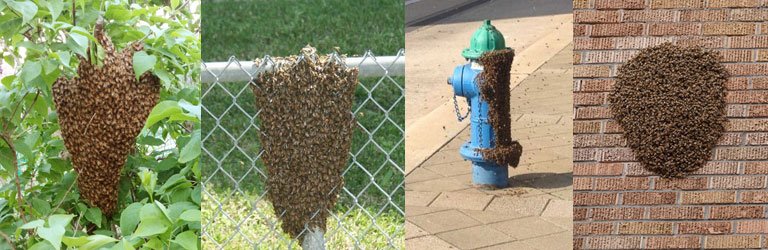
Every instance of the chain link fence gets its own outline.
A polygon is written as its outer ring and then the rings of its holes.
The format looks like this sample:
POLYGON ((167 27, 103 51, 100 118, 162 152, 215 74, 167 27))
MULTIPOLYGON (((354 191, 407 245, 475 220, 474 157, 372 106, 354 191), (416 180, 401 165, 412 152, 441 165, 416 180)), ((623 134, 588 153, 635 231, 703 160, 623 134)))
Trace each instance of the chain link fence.
MULTIPOLYGON (((202 91, 203 131, 201 168, 203 175, 202 233, 203 249, 300 249, 298 241, 280 230, 280 214, 276 215, 267 199, 264 184, 267 178, 265 166, 260 158, 264 152, 259 139, 261 122, 249 84, 253 84, 258 73, 271 69, 272 59, 267 56, 259 63, 240 61, 233 57, 227 62, 202 63, 202 91)), ((326 249, 404 249, 405 196, 404 189, 404 74, 405 56, 402 48, 393 56, 375 56, 369 51, 361 56, 342 58, 349 67, 357 67, 359 71, 359 83, 355 91, 355 100, 351 112, 357 123, 346 169, 343 173, 344 181, 337 204, 329 213, 325 235, 326 249)))

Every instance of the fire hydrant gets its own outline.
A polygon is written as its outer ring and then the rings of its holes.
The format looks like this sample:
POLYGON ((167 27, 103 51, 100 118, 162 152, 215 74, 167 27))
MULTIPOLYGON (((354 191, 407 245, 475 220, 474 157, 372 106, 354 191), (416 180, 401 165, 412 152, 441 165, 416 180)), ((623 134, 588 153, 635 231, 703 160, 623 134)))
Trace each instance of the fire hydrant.
POLYGON ((448 84, 452 85, 454 92, 454 102, 459 122, 470 115, 471 140, 460 147, 460 154, 467 160, 472 161, 473 169, 473 183, 480 185, 490 185, 500 188, 508 187, 508 167, 500 165, 492 161, 484 160, 478 149, 489 149, 495 146, 494 131, 488 120, 489 103, 481 98, 476 76, 483 71, 483 66, 479 64, 477 59, 485 52, 496 50, 507 49, 503 36, 490 22, 490 20, 485 20, 483 25, 474 33, 470 42, 470 47, 462 50, 462 56, 470 62, 456 67, 452 76, 448 80, 448 84), (467 99, 470 109, 463 118, 460 113, 456 101, 456 96, 461 96, 467 99))

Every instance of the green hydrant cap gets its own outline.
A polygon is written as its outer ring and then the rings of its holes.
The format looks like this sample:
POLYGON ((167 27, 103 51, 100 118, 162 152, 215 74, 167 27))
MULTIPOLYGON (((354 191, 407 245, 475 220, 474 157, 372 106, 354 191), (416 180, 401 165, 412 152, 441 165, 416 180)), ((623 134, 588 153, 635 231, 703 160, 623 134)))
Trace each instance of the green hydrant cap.
POLYGON ((471 39, 470 44, 470 48, 467 48, 462 51, 462 56, 468 59, 478 59, 485 51, 501 50, 506 48, 503 35, 490 23, 490 20, 486 19, 481 27, 476 30, 471 39))

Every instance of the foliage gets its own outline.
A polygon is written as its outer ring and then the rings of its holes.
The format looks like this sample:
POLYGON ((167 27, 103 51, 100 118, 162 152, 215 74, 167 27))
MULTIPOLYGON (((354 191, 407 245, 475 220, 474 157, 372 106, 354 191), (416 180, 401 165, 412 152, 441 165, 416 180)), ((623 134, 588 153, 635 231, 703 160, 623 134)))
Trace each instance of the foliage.
POLYGON ((3 61, 16 69, 16 74, 2 78, 0 89, 0 216, 0 249, 20 248, 29 249, 95 249, 99 248, 122 249, 199 249, 201 187, 197 184, 200 177, 199 161, 200 147, 200 90, 194 79, 198 79, 200 71, 199 9, 179 0, 165 2, 145 1, 141 4, 126 1, 58 0, 0 0, 0 33, 3 61), (58 77, 77 77, 76 67, 83 60, 100 61, 104 52, 92 36, 94 23, 100 18, 104 18, 104 28, 118 50, 125 47, 132 41, 142 41, 146 53, 136 53, 133 59, 134 70, 137 75, 149 70, 160 78, 163 85, 159 104, 153 110, 121 174, 118 210, 112 217, 103 216, 98 208, 90 207, 87 201, 80 199, 76 185, 76 176, 61 138, 50 87, 58 77))

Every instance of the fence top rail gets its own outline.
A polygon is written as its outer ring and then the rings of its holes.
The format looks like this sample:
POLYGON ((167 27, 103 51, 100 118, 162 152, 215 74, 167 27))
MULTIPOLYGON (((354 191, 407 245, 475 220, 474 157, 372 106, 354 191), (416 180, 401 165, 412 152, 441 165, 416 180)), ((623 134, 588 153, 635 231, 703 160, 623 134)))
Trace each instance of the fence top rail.
MULTIPOLYGON (((253 61, 238 61, 233 58, 229 61, 225 62, 202 62, 201 82, 208 83, 218 82, 222 83, 229 82, 246 82, 252 80, 260 73, 265 71, 272 70, 272 64, 261 65, 253 61)), ((370 56, 341 58, 348 67, 354 67, 359 69, 358 75, 362 77, 371 76, 405 76, 405 55, 401 54, 393 56, 370 56)))

